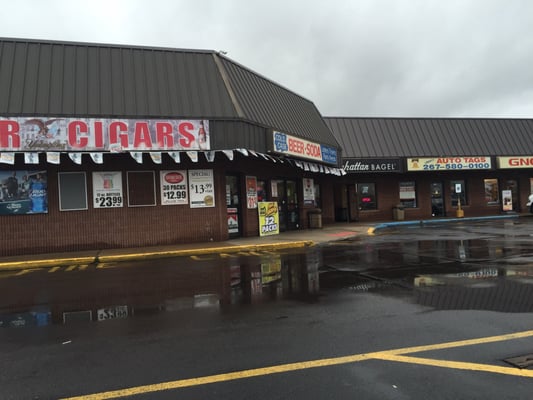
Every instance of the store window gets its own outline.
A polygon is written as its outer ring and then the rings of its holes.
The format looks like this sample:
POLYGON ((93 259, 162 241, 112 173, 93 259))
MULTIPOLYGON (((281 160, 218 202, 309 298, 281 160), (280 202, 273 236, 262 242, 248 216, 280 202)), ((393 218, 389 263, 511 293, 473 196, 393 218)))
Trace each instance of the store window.
POLYGON ((416 189, 416 185, 414 181, 408 181, 404 182, 399 182, 399 194, 400 202, 404 207, 409 208, 417 208, 416 189))
POLYGON ((320 186, 318 183, 314 183, 314 189, 315 195, 314 206, 318 208, 321 208, 321 197, 320 186))
POLYGON ((85 172, 64 172, 58 174, 59 186, 59 201, 60 211, 88 210, 86 176, 85 172))
POLYGON ((128 207, 156 206, 156 199, 155 176, 154 171, 127 171, 128 207))
POLYGON ((359 210, 377 210, 377 204, 375 184, 373 183, 362 183, 357 185, 357 191, 359 210))
POLYGON ((466 186, 464 180, 451 180, 450 183, 450 188, 451 200, 452 206, 457 207, 460 199, 460 206, 467 205, 466 186))
POLYGON ((496 179, 484 179, 485 197, 485 201, 486 205, 498 205, 500 202, 499 191, 498 180, 496 179))
POLYGON ((258 202, 267 201, 266 186, 266 182, 262 180, 258 180, 257 183, 257 198, 258 202))

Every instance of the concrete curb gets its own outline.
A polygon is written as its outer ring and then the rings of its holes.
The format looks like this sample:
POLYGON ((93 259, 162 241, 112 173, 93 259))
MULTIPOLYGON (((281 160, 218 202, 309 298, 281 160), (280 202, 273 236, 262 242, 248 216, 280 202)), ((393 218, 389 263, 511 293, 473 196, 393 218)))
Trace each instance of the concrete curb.
POLYGON ((509 215, 488 216, 480 217, 454 218, 447 218, 427 220, 420 220, 398 221, 389 222, 377 224, 377 225, 369 229, 368 233, 373 234, 379 230, 396 226, 413 226, 417 225, 424 226, 436 224, 456 222, 479 221, 487 220, 508 219, 517 219, 521 216, 518 214, 511 214, 509 215))
POLYGON ((161 258, 205 255, 214 254, 228 254, 246 251, 260 251, 279 250, 291 248, 297 248, 310 247, 317 244, 312 241, 293 241, 286 242, 263 244, 239 245, 222 246, 209 248, 185 249, 162 251, 130 253, 126 254, 122 253, 118 254, 105 254, 105 251, 100 254, 94 262, 103 262, 129 261, 136 259, 146 259, 161 258))
POLYGON ((242 245, 232 245, 207 248, 165 250, 157 251, 133 251, 127 253, 115 250, 103 250, 95 253, 95 255, 79 257, 58 257, 45 259, 25 260, 17 260, 0 262, 0 270, 22 270, 86 264, 104 263, 126 261, 176 257, 194 256, 225 253, 228 254, 246 251, 263 251, 280 250, 292 248, 301 248, 315 246, 317 242, 306 240, 308 241, 291 241, 275 243, 242 245))

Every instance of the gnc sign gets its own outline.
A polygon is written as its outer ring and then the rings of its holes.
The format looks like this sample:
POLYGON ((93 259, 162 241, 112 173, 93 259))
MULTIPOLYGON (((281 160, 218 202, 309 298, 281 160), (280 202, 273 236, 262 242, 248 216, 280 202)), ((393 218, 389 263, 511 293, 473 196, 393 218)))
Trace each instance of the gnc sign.
POLYGON ((533 168, 533 156, 513 156, 509 157, 498 157, 497 160, 499 169, 505 169, 528 168, 533 168))

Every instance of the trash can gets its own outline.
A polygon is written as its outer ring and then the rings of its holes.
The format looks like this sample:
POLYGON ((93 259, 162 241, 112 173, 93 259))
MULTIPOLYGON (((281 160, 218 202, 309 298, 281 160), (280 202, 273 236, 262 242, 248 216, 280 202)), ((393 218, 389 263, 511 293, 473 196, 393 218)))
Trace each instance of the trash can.
POLYGON ((404 220, 404 206, 401 204, 399 204, 393 207, 393 219, 396 221, 404 220))
POLYGON ((322 214, 320 209, 316 209, 318 210, 313 210, 308 212, 309 224, 309 228, 314 229, 322 228, 322 214))

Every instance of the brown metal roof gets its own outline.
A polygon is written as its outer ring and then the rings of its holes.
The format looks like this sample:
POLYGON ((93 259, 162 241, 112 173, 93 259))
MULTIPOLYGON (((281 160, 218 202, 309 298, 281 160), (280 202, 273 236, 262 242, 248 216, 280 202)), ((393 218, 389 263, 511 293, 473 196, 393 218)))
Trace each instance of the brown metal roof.
MULTIPOLYGON (((0 38, 0 116, 51 115, 58 116, 148 118, 203 118, 217 120, 244 121, 265 128, 273 129, 314 141, 339 147, 313 103, 248 69, 213 51, 173 49, 115 45, 0 38)), ((250 142, 245 132, 234 132, 235 142, 242 143, 241 147, 250 142)))
POLYGON ((344 158, 384 157, 425 157, 448 156, 492 156, 529 155, 533 154, 533 120, 529 119, 422 118, 367 118, 325 117, 324 119, 341 146, 344 158))
POLYGON ((224 67, 227 72, 230 84, 235 94, 235 98, 241 109, 244 118, 261 124, 268 127, 309 140, 338 147, 339 145, 331 133, 315 105, 310 101, 264 77, 226 58, 222 58, 224 67))
POLYGON ((4 115, 29 115, 42 114, 82 116, 161 117, 237 117, 236 113, 213 59, 213 52, 175 50, 160 48, 151 48, 60 42, 52 42, 6 39, 0 39, 0 113, 4 115))

